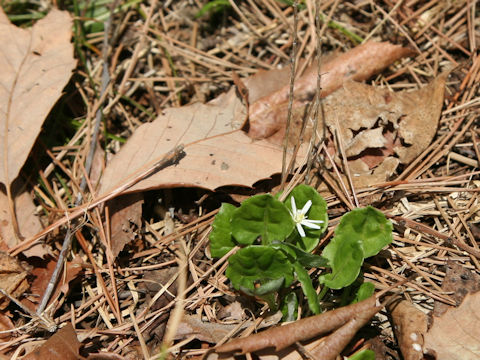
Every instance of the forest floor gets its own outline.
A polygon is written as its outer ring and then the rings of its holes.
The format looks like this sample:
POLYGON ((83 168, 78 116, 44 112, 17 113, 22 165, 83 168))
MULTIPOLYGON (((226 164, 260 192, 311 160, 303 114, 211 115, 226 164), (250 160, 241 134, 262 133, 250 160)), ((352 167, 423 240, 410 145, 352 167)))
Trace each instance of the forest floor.
MULTIPOLYGON (((319 256, 333 237, 343 215, 356 208, 370 205, 381 211, 393 223, 393 241, 375 256, 364 260, 360 279, 373 284, 381 301, 393 294, 404 299, 405 309, 383 308, 333 355, 371 359, 362 349, 373 349, 377 359, 479 359, 480 332, 470 318, 479 316, 476 294, 480 269, 480 88, 480 5, 474 0, 299 1, 296 8, 290 0, 68 1, 64 2, 3 0, 0 4, 11 23, 2 21, 2 44, 9 44, 0 64, 12 63, 10 56, 26 35, 40 31, 41 20, 51 37, 44 46, 30 42, 31 56, 41 58, 44 50, 65 36, 56 27, 62 14, 48 15, 55 7, 68 13, 66 42, 44 61, 49 70, 62 67, 66 74, 50 78, 62 84, 55 95, 47 90, 23 99, 14 90, 40 75, 18 71, 0 94, 2 137, 1 207, 2 293, 0 308, 0 358, 20 358, 35 349, 28 359, 73 359, 202 358, 210 348, 279 324, 281 318, 260 299, 236 290, 225 275, 228 256, 212 257, 208 238, 221 203, 237 205, 254 194, 276 193, 285 186, 282 181, 283 149, 299 148, 285 190, 303 182, 317 189, 328 205, 328 227, 315 244, 313 252, 319 256), (44 305, 40 305, 64 242, 69 244, 59 279, 44 305), (12 135, 14 108, 26 119, 17 127, 32 129, 33 134, 12 135), (52 102, 43 116, 36 111, 38 97, 52 102), (294 96, 290 98, 291 64, 297 65, 294 96), (5 36, 6 29, 23 29, 19 36, 5 36), (49 330, 66 331, 54 341, 49 330), (311 113, 324 115, 319 127, 311 113), (394 50, 372 47, 383 41, 394 50), (55 349, 59 355, 40 352, 55 349), (290 137, 284 144, 286 128, 290 137)), ((323 313, 349 303, 357 288, 327 289, 320 279, 327 269, 314 267, 308 271, 323 313)), ((247 359, 314 358, 305 338, 284 350, 242 355, 247 359)), ((296 312, 298 319, 312 315, 297 280, 286 288, 299 296, 296 312)), ((5 68, 0 73, 2 79, 10 77, 5 68)))

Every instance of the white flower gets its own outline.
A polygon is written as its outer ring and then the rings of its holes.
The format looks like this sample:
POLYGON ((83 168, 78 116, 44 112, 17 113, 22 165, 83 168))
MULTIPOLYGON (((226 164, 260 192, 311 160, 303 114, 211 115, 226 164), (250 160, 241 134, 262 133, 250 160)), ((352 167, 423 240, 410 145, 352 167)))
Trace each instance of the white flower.
POLYGON ((325 222, 320 220, 309 220, 306 214, 309 210, 313 202, 310 200, 307 201, 304 206, 301 210, 297 210, 297 209, 294 197, 292 195, 291 200, 292 210, 290 213, 296 225, 296 227, 301 237, 305 237, 306 235, 302 225, 312 229, 318 229, 322 228, 318 224, 325 222))

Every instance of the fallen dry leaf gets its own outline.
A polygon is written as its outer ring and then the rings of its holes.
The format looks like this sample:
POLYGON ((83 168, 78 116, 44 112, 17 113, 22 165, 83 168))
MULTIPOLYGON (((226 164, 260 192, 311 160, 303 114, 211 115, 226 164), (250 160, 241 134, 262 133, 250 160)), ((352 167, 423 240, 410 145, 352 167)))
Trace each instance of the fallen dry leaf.
POLYGON ((166 168, 136 184, 126 192, 139 191, 163 187, 190 186, 211 189, 226 185, 251 186, 260 179, 269 177, 273 174, 281 171, 282 149, 266 141, 253 141, 240 129, 243 123, 234 121, 245 118, 245 107, 233 89, 208 104, 195 104, 178 108, 168 109, 153 122, 140 126, 107 166, 101 185, 100 194, 104 194, 122 182, 118 174, 131 175, 160 159, 175 146, 181 143, 185 144, 185 157, 179 160, 178 164, 166 168))
MULTIPOLYGON (((385 42, 379 42, 369 41, 347 52, 331 58, 321 67, 321 97, 325 97, 341 87, 344 81, 350 80, 363 81, 378 73, 391 64, 402 57, 414 54, 413 50, 385 42)), ((286 81, 283 87, 251 104, 249 116, 249 136, 255 139, 262 139, 271 137, 278 131, 285 127, 287 116, 287 107, 290 85, 286 81)), ((294 91, 295 97, 294 108, 304 105, 312 100, 317 88, 317 65, 310 67, 295 83, 294 91)), ((249 92, 256 92, 251 87, 263 87, 263 83, 256 85, 250 83, 249 92)))
MULTIPOLYGON (((30 274, 32 278, 29 294, 30 296, 23 298, 21 302, 34 313, 36 312, 36 308, 44 293, 56 265, 56 260, 50 260, 45 265, 45 261, 34 263, 33 268, 30 274)), ((83 270, 81 265, 83 261, 78 255, 71 261, 66 262, 63 275, 61 276, 56 285, 50 301, 51 302, 58 297, 60 293, 67 294, 69 290, 69 283, 78 277, 83 270)))
POLYGON ((15 331, 9 331, 15 328, 14 324, 8 316, 2 312, 1 314, 0 312, 0 339, 4 342, 10 341, 8 340, 15 335, 15 331))
MULTIPOLYGON (((19 263, 17 259, 0 250, 0 288, 12 297, 18 300, 29 287, 27 280, 28 271, 19 263)), ((9 305, 10 300, 0 293, 0 310, 4 309, 9 305)))
POLYGON ((107 203, 110 215, 110 226, 111 250, 113 258, 115 259, 119 253, 123 250, 124 246, 134 239, 138 230, 141 226, 142 206, 144 201, 143 194, 139 193, 137 194, 129 194, 118 197, 111 200, 107 203))
MULTIPOLYGON (((371 184, 386 181, 393 173, 399 164, 408 164, 420 154, 430 143, 435 135, 443 103, 445 82, 449 72, 445 72, 421 89, 413 91, 390 92, 389 90, 351 81, 345 83, 343 87, 324 99, 323 106, 324 118, 319 119, 318 129, 328 129, 325 135, 329 152, 339 167, 343 167, 339 150, 334 139, 336 133, 341 140, 348 160, 349 168, 354 184, 358 188, 365 187, 371 184)), ((295 142, 299 135, 302 123, 301 118, 295 117, 291 131, 291 142, 295 142)), ((283 142, 284 128, 268 139, 279 145, 283 142)), ((312 132, 311 125, 307 125, 306 137, 307 141, 312 132)), ((304 110, 298 108, 298 113, 303 114, 304 110)))
POLYGON ((433 317, 433 323, 425 337, 425 351, 436 356, 436 360, 476 360, 480 358, 480 328, 477 321, 480 317, 480 292, 476 293, 467 295, 459 307, 449 309, 440 317, 433 317))
POLYGON ((67 322, 67 325, 60 329, 43 344, 25 356, 22 360, 43 360, 47 359, 52 360, 79 360, 79 353, 80 343, 77 338, 75 331, 71 324, 67 322))
POLYGON ((381 308, 372 306, 365 309, 354 314, 350 320, 332 333, 324 338, 322 343, 319 344, 314 348, 310 352, 313 357, 317 359, 332 360, 336 359, 361 328, 367 324, 370 320, 381 308))
POLYGON ((0 42, 2 46, 0 58, 0 136, 2 143, 0 150, 0 158, 2 162, 0 169, 0 182, 9 186, 18 175, 20 170, 28 156, 36 138, 47 115, 60 96, 63 89, 70 78, 76 62, 73 57, 73 46, 70 41, 71 37, 72 20, 67 12, 52 9, 46 17, 40 20, 30 29, 19 28, 10 23, 4 12, 0 8, 0 42))
MULTIPOLYGON (((44 19, 40 20, 30 29, 19 28, 10 23, 2 9, 0 7, 0 41, 2 48, 0 55, 0 180, 8 188, 17 177, 29 154, 32 147, 49 112, 60 96, 71 75, 76 62, 73 57, 73 46, 70 41, 71 35, 72 21, 68 13, 53 9, 44 19)), ((1 235, 9 247, 17 244, 17 237, 12 226, 12 216, 16 216, 20 235, 26 237, 31 237, 42 229, 39 219, 33 216, 34 205, 28 194, 22 191, 20 199, 14 199, 17 214, 10 214, 6 192, 0 191, 0 216, 3 223, 1 235)), ((44 256, 45 252, 42 246, 36 246, 24 252, 26 256, 44 256)))
MULTIPOLYGON (((243 354, 269 348, 273 348, 277 351, 281 350, 298 341, 307 340, 322 334, 332 331, 341 327, 351 320, 363 313, 369 313, 374 310, 373 315, 382 308, 376 306, 376 297, 371 297, 358 303, 357 303, 303 319, 281 326, 271 328, 263 332, 259 333, 243 338, 238 338, 234 340, 215 348, 214 351, 218 353, 235 352, 239 352, 243 354)), ((347 326, 347 328, 355 326, 356 322, 347 326)))
MULTIPOLYGON (((460 305, 467 294, 476 292, 480 290, 480 276, 474 272, 458 263, 452 260, 447 260, 447 268, 444 279, 442 283, 442 290, 449 294, 449 296, 455 300, 457 305, 460 305)), ((433 316, 439 317, 445 313, 451 306, 439 301, 435 301, 434 304, 433 316)))
POLYGON ((423 359, 423 353, 424 337, 427 330, 428 322, 427 315, 415 307, 410 301, 404 300, 390 304, 387 308, 390 312, 394 325, 393 327, 400 349, 405 360, 419 360, 423 359))
MULTIPOLYGON (((14 199, 16 217, 20 231, 20 235, 26 238, 29 238, 40 232, 43 228, 38 216, 36 214, 36 209, 32 199, 29 193, 25 191, 18 193, 17 188, 21 188, 21 183, 18 179, 12 187, 12 192, 14 199)), ((6 246, 5 250, 17 245, 17 241, 12 224, 12 220, 9 209, 7 196, 4 192, 0 190, 0 242, 3 242, 6 246)), ((28 257, 33 256, 42 257, 47 254, 47 250, 43 244, 39 243, 24 251, 23 254, 28 257)))

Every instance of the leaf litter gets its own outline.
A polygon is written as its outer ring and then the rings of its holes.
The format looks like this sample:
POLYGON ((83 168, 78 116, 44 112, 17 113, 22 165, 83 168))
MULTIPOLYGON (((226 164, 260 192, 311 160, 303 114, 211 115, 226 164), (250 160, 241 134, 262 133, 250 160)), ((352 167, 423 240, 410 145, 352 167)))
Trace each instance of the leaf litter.
MULTIPOLYGON (((326 48, 356 49, 348 31, 396 43, 404 36, 419 52, 405 52, 403 59, 390 64, 372 80, 372 73, 363 79, 372 81, 373 86, 341 81, 340 89, 323 99, 323 106, 338 93, 344 92, 343 100, 356 97, 356 85, 383 105, 370 116, 389 119, 358 128, 354 123, 343 127, 342 110, 337 110, 330 124, 324 127, 327 145, 318 154, 330 173, 315 174, 317 183, 326 181, 330 189, 327 198, 332 224, 356 201, 377 201, 376 206, 396 219, 394 244, 375 260, 364 265, 364 276, 380 290, 403 283, 402 289, 417 307, 430 309, 432 300, 456 304, 438 285, 444 277, 442 265, 446 258, 453 258, 466 268, 478 272, 477 260, 458 250, 456 244, 464 244, 474 251, 477 245, 468 228, 479 219, 476 192, 480 186, 475 169, 479 133, 473 115, 477 105, 479 59, 475 52, 475 20, 471 5, 438 7, 430 3, 422 13, 407 3, 385 9, 374 3, 368 8, 348 3, 350 11, 366 17, 350 18, 344 7, 337 4, 323 5, 336 27, 324 27, 322 41, 326 48), (345 186, 349 174, 360 175, 381 175, 361 185, 345 186), (392 108, 385 105, 398 96, 404 96, 405 107, 392 108), (409 119, 421 125, 412 133, 412 126, 399 129, 409 119), (448 75, 434 76, 452 65, 461 65, 448 75), (416 102, 404 94, 420 95, 422 90, 427 93, 416 102), (338 20, 342 15, 352 27, 349 31, 338 20), (444 83, 450 92, 443 98, 444 83)), ((283 131, 283 120, 275 124, 281 130, 262 140, 252 140, 242 131, 246 117, 245 96, 235 94, 236 89, 219 96, 229 87, 232 68, 240 75, 250 98, 250 116, 256 100, 271 93, 254 88, 248 76, 262 68, 266 70, 259 82, 280 83, 268 86, 274 92, 288 85, 288 76, 283 75, 284 83, 275 68, 288 59, 291 43, 285 42, 288 21, 292 21, 292 9, 285 5, 261 1, 254 7, 245 1, 232 10, 242 19, 228 18, 239 27, 226 26, 223 36, 195 37, 197 33, 186 14, 171 16, 184 3, 166 4, 160 16, 153 16, 156 4, 148 4, 144 27, 140 30, 125 18, 125 37, 111 37, 112 45, 122 43, 125 56, 110 58, 114 67, 112 87, 125 97, 114 97, 106 110, 108 132, 120 124, 134 134, 118 152, 118 143, 110 141, 108 151, 129 154, 110 163, 99 194, 112 195, 125 178, 157 161, 178 142, 193 143, 185 148, 185 156, 175 164, 129 188, 127 192, 195 185, 212 191, 222 185, 251 186, 261 179, 268 179, 281 169, 281 143, 274 139, 283 131), (164 123, 156 128, 138 124, 154 118, 155 110, 164 123), (196 98, 217 98, 205 105, 193 104, 196 98), (146 44, 154 51, 141 52, 146 44), (254 37, 267 32, 268 37, 254 37), (211 152, 216 157, 208 163, 211 152)), ((242 296, 234 293, 223 275, 225 258, 213 263, 204 250, 212 216, 207 200, 219 194, 206 192, 193 207, 198 211, 197 220, 181 225, 180 192, 165 190, 146 197, 159 196, 166 207, 173 206, 174 227, 162 234, 167 222, 162 216, 157 223, 147 219, 150 215, 142 209, 145 226, 134 239, 118 241, 118 255, 112 260, 110 233, 94 215, 94 208, 103 201, 92 192, 91 204, 72 211, 72 218, 65 216, 61 201, 71 205, 66 187, 75 195, 82 171, 72 167, 80 162, 89 138, 82 128, 73 145, 55 151, 56 163, 73 169, 65 188, 49 171, 47 195, 37 195, 37 200, 62 199, 59 203, 50 207, 43 206, 45 224, 58 224, 47 228, 49 247, 64 230, 58 227, 83 214, 88 221, 77 238, 89 240, 71 251, 82 255, 85 274, 80 285, 85 296, 72 307, 75 294, 54 296, 57 325, 76 318, 75 332, 81 335, 84 354, 97 345, 106 354, 120 358, 148 357, 148 352, 158 348, 159 341, 152 338, 142 342, 144 332, 160 317, 165 322, 176 298, 149 312, 138 286, 148 268, 169 268, 176 260, 179 238, 186 237, 191 281, 187 289, 184 310, 186 314, 197 313, 204 323, 217 324, 216 310, 242 296), (135 310, 123 318, 126 308, 135 310)), ((307 59, 302 68, 314 57, 315 35, 312 31, 313 5, 307 1, 299 19, 298 30, 302 40, 299 57, 307 59)), ((206 343, 186 339, 175 342, 169 350, 178 357, 194 357, 205 353, 206 343)), ((77 88, 89 106, 94 107, 94 86, 100 85, 99 67, 86 66, 92 77, 77 88)), ((295 99, 294 122, 301 126, 312 94, 310 90, 295 99)), ((83 51, 98 64, 100 60, 95 51, 101 34, 94 34, 83 51)), ((253 317, 266 317, 259 304, 250 299, 242 304, 253 317)), ((283 99, 274 105, 278 117, 285 116, 288 105, 283 91, 283 99)), ((19 341, 12 337, 0 351, 10 355, 19 345, 19 341)), ((395 345, 389 325, 383 329, 383 340, 395 345)), ((349 336, 336 336, 336 357, 349 336)), ((301 165, 307 153, 306 147, 299 151, 297 165, 301 165)), ((23 318, 5 311, 17 327, 23 318)), ((357 99, 362 119, 369 108, 357 99)), ((328 309, 338 299, 330 295, 324 304, 328 309)), ((356 324, 348 323, 343 329, 357 332, 356 324)), ((128 13, 118 12, 115 23, 128 13)), ((316 84, 316 72, 312 71, 311 83, 316 84)), ((244 332, 254 331, 254 324, 244 332)), ((360 337, 367 336, 362 328, 360 337)))

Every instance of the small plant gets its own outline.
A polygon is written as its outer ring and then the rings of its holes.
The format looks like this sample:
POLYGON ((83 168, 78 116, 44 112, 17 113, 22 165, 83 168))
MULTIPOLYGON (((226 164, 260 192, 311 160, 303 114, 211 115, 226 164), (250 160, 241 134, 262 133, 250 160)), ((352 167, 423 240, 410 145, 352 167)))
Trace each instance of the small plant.
MULTIPOLYGON (((309 268, 325 267, 332 270, 320 276, 319 280, 326 288, 341 289, 351 285, 357 278, 365 258, 376 255, 381 249, 392 241, 392 224, 381 212, 370 206, 356 209, 344 215, 335 231, 334 237, 319 256, 311 253, 317 246, 328 225, 327 205, 324 199, 311 187, 303 184, 296 186, 283 202, 269 194, 256 195, 244 201, 239 208, 227 203, 223 203, 212 225, 213 229, 210 235, 210 245, 211 255, 218 258, 223 256, 236 246, 242 247, 236 253, 230 256, 226 274, 234 288, 248 294, 265 300, 272 309, 282 308, 285 320, 295 319, 298 300, 295 293, 289 288, 295 280, 299 281, 310 310, 315 314, 320 313, 319 299, 307 270, 309 268)), ((367 287, 370 294, 374 292, 371 287, 367 287)), ((356 295, 363 298, 369 294, 356 295)))

